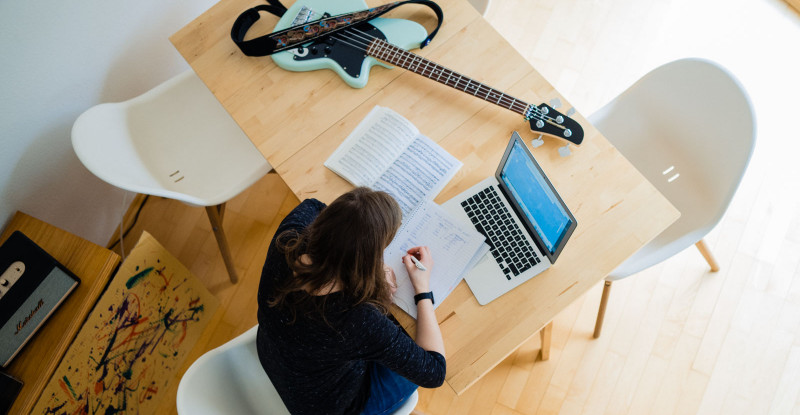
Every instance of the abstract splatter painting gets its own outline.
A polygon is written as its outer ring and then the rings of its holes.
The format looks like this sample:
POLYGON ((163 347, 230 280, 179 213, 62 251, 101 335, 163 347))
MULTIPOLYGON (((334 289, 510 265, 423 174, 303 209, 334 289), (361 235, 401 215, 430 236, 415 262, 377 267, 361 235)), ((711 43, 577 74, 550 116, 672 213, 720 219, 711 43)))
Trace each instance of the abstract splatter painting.
POLYGON ((37 414, 153 414, 170 381, 199 337, 218 306, 218 302, 194 276, 150 235, 145 232, 114 277, 77 335, 42 394, 33 412, 37 414))

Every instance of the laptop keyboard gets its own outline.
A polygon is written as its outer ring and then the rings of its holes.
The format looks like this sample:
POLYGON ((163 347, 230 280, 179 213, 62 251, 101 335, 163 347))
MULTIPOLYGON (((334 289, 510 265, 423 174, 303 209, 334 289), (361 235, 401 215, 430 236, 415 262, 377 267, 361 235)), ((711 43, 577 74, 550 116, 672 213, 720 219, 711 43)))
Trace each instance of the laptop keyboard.
POLYGON ((490 247, 490 251, 501 268, 508 280, 519 275, 541 261, 536 252, 525 237, 523 232, 501 200, 495 187, 490 186, 461 203, 461 205, 478 231, 486 237, 486 241, 490 247))

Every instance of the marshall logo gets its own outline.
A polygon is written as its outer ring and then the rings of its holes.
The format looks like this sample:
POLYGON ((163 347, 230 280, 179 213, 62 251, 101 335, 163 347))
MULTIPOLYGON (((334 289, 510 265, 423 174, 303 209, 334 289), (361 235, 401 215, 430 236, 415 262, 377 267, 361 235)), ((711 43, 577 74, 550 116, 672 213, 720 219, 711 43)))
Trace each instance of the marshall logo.
POLYGON ((43 299, 40 299, 37 304, 25 318, 17 323, 15 335, 20 333, 23 329, 34 316, 41 308, 44 304, 43 299))

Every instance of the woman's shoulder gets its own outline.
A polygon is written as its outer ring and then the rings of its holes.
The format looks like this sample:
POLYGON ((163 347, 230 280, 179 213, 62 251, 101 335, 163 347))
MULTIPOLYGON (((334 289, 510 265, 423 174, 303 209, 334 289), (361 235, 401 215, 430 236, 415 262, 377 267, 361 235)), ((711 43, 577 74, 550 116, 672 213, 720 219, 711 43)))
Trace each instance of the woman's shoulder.
POLYGON ((385 331, 393 328, 394 324, 388 315, 383 313, 374 305, 367 303, 362 303, 342 310, 339 321, 346 327, 361 335, 365 333, 375 333, 385 331))
POLYGON ((310 198, 312 199, 305 199, 288 214, 284 220, 284 222, 296 222, 309 223, 315 219, 326 206, 325 204, 316 199, 310 198))
POLYGON ((282 221, 277 230, 276 237, 285 231, 300 231, 310 225, 319 214, 326 206, 325 204, 316 199, 305 199, 289 213, 282 221))

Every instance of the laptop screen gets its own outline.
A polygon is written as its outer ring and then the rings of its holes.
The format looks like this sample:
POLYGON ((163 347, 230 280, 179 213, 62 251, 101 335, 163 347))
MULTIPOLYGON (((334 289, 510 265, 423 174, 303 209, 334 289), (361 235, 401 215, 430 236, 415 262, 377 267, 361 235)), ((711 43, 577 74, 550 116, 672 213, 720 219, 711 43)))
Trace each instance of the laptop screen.
POLYGON ((498 178, 516 202, 518 208, 539 235, 542 243, 553 262, 565 240, 574 229, 575 221, 530 153, 521 139, 515 134, 516 138, 510 146, 507 157, 500 170, 498 178))

